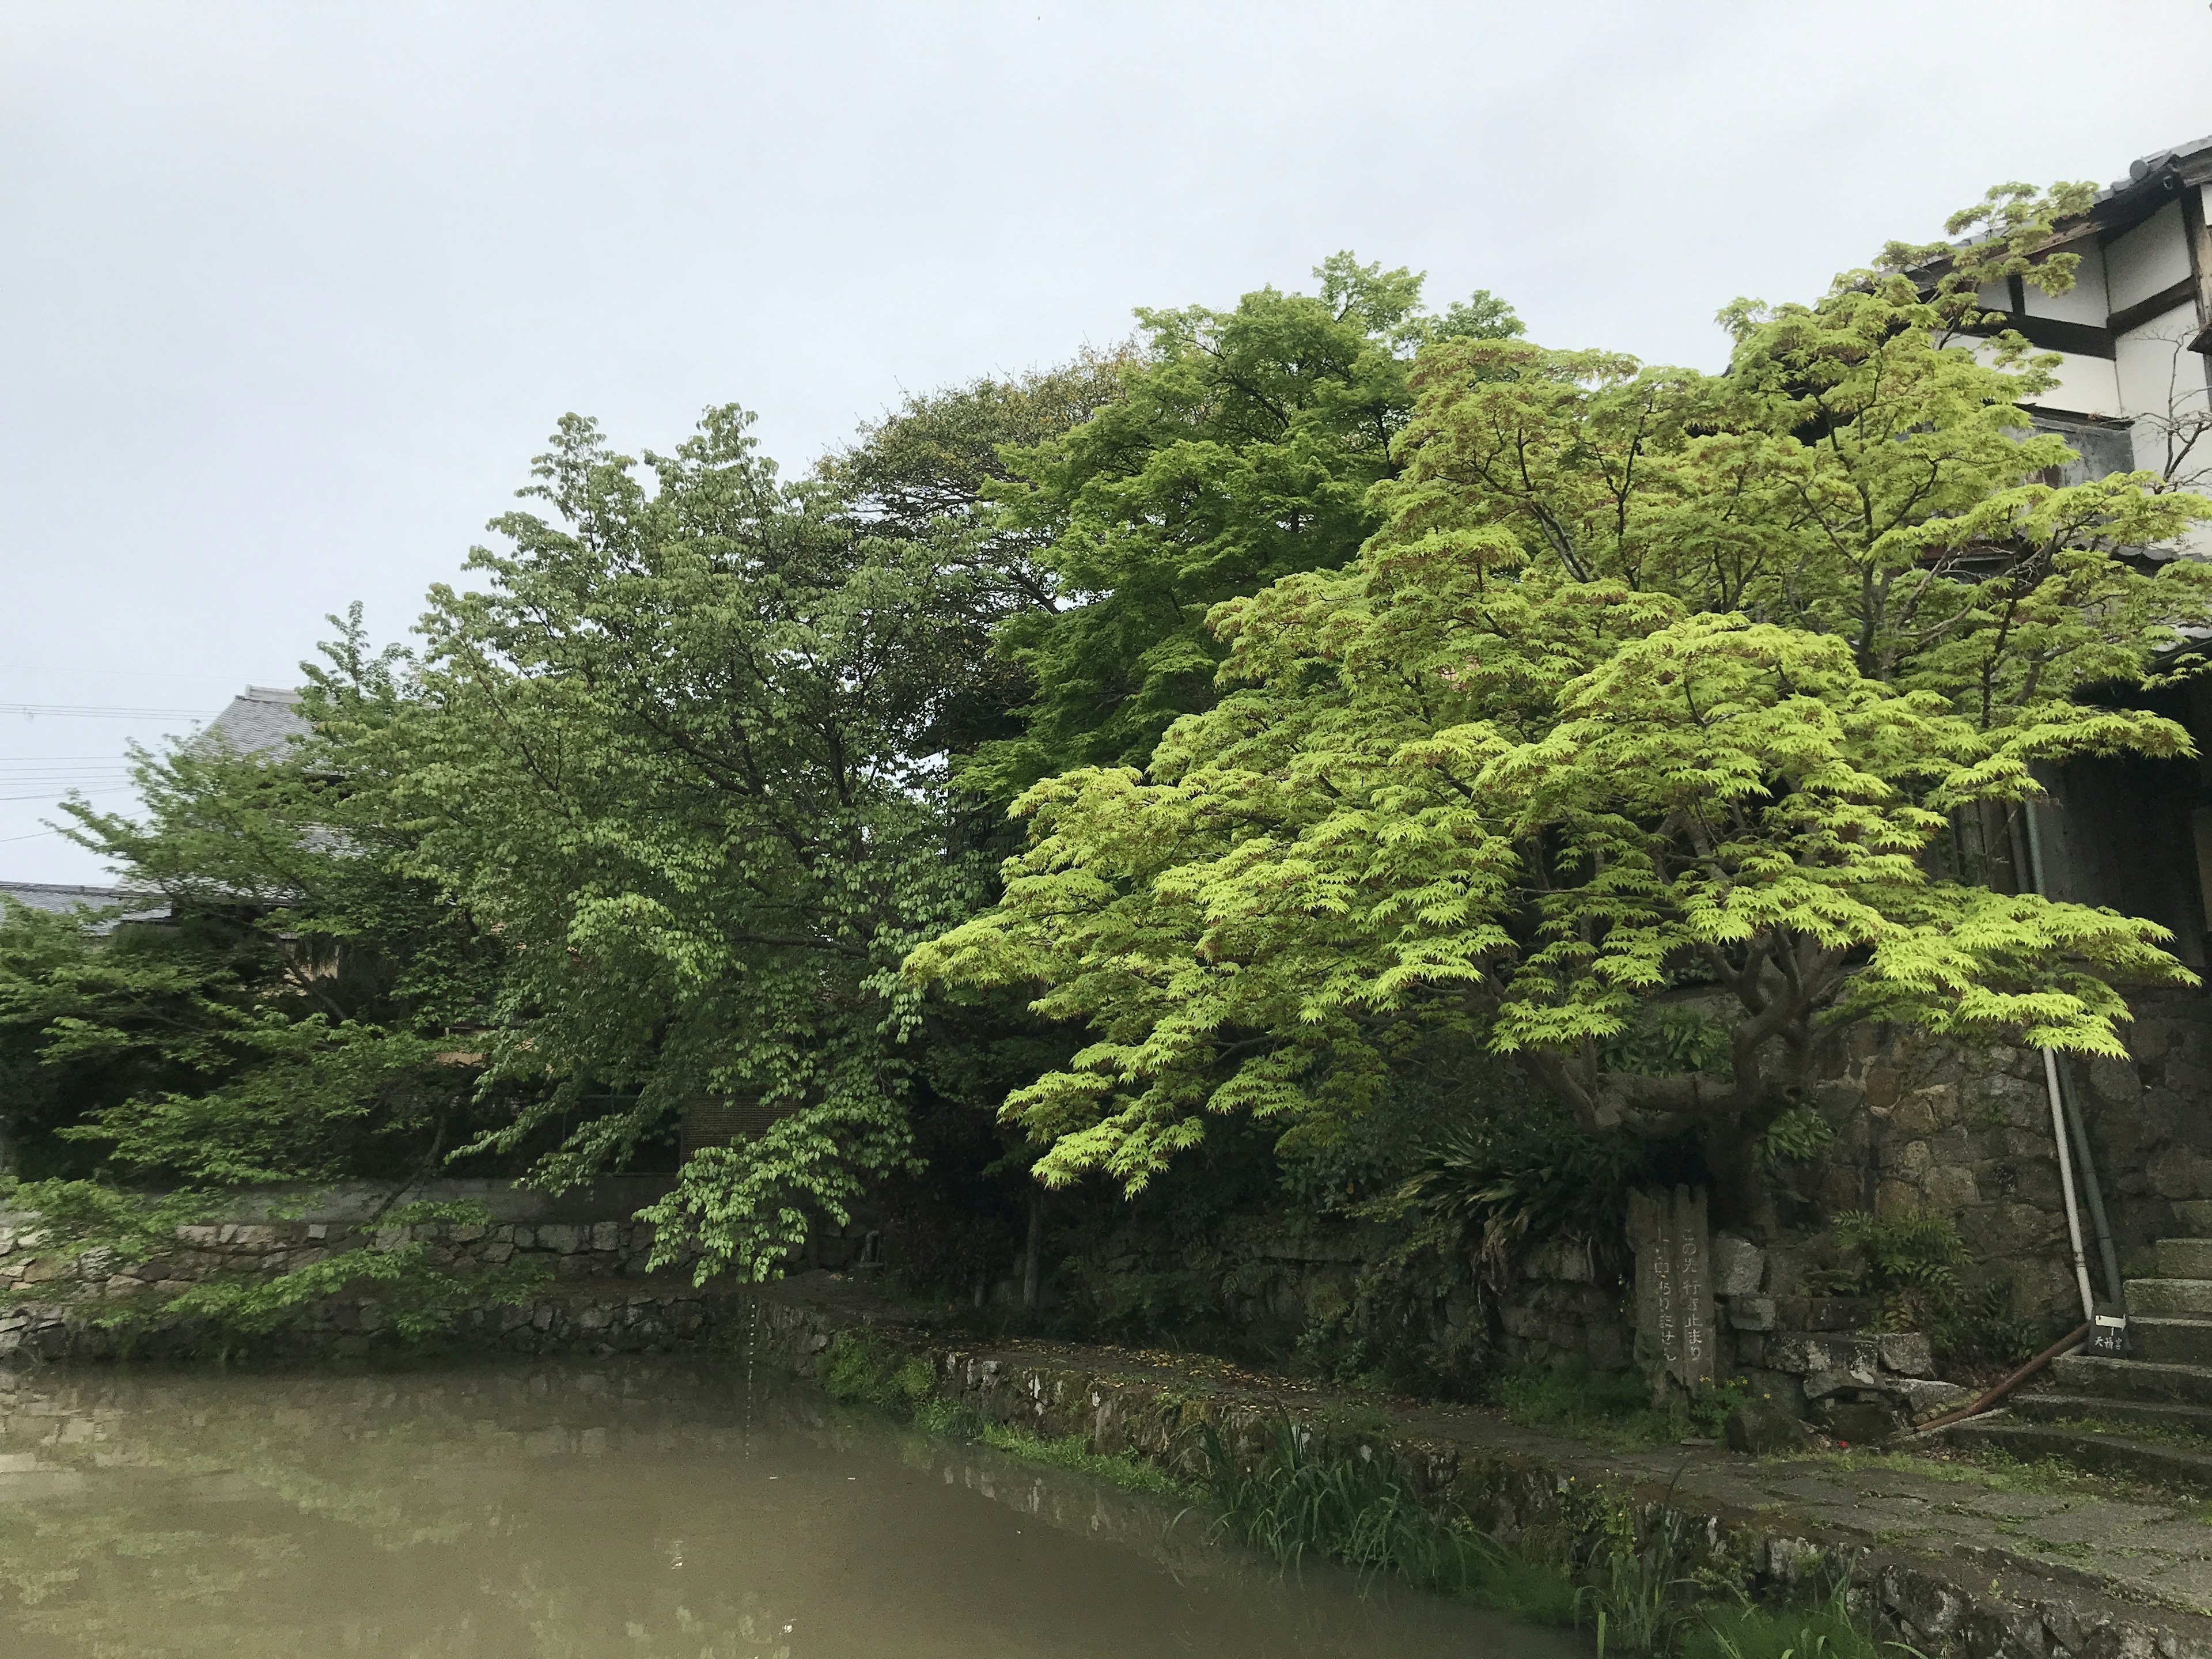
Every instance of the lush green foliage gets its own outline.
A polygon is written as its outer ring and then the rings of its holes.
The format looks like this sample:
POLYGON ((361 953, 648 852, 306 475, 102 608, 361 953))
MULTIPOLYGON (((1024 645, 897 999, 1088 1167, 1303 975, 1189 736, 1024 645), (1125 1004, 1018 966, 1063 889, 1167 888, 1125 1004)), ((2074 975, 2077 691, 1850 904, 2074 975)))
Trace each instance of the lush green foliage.
POLYGON ((671 456, 647 455, 653 489, 583 421, 568 421, 530 490, 556 517, 515 512, 498 521, 514 550, 476 554, 480 591, 434 590, 416 701, 392 739, 398 802, 421 828, 411 860, 508 948, 498 1021, 486 1040, 489 1077, 546 1088, 482 1146, 512 1148, 568 1114, 580 1117, 536 1175, 556 1188, 615 1164, 688 1104, 735 1099, 783 1114, 757 1138, 689 1159, 678 1192, 653 1211, 663 1258, 695 1242, 708 1269, 732 1259, 756 1275, 802 1240, 811 1211, 842 1215, 863 1182, 904 1162, 913 1056, 899 1042, 916 1017, 896 964, 917 941, 973 908, 988 873, 977 858, 948 854, 939 726, 982 654, 977 583, 912 540, 857 538, 817 489, 786 486, 757 452, 741 411, 721 410, 671 456))
POLYGON ((1492 296, 1428 313, 1415 274, 1331 258, 1312 295, 1258 289, 1231 307, 1141 310, 1136 344, 911 398, 796 483, 758 453, 743 410, 714 409, 672 453, 623 456, 571 416, 462 587, 433 591, 420 660, 370 652, 355 620, 307 691, 313 740, 273 760, 191 745, 142 763, 146 822, 78 811, 84 836, 175 906, 174 925, 96 939, 52 918, 0 920, 0 1111, 46 1171, 217 1187, 423 1172, 459 1155, 557 1188, 666 1154, 685 1112, 738 1104, 766 1127, 689 1158, 655 1220, 662 1253, 763 1277, 870 1191, 900 1205, 919 1287, 986 1286, 1024 1233, 1033 1182, 1141 1193, 1237 1117, 1248 1137, 1167 1206, 1183 1263, 1095 1286, 1088 1306, 1144 1320, 1218 1310, 1231 1201, 1395 1228, 1388 1261, 1312 1346, 1364 1373, 1379 1309, 1408 1334, 1459 1291, 1468 1244, 1496 1277, 1522 1240, 1608 1237, 1621 1189, 1698 1157, 1727 1222, 1771 1222, 1770 1171, 1817 1157, 1833 1130, 1808 1103, 1812 1050, 1823 1023, 1858 1017, 2110 1055, 2130 983, 2186 980, 2150 921, 1969 884, 1947 850, 1959 823, 2015 811, 2045 768, 2083 756, 2186 754, 2186 732, 2122 695, 2159 682, 2180 629, 2212 619, 2212 570, 2140 556, 2209 510, 2157 474, 2051 483, 2067 450, 2021 414, 2050 369, 1978 307, 1992 283, 2064 290, 2074 263, 2050 238, 2083 195, 2006 188, 1951 228, 1972 242, 1890 249, 1812 305, 1729 307, 1733 361, 1717 377, 1534 345, 1492 296), (1429 1091, 1432 1073, 1507 1065, 1518 1087, 1429 1091))
POLYGON ((1420 309, 1421 277, 1338 254, 1316 269, 1317 295, 1256 290, 1228 313, 1203 307, 1138 311, 1147 343, 1142 362, 1124 368, 1122 395, 1048 441, 1000 451, 1013 475, 985 491, 1000 504, 1000 534, 1035 547, 1037 605, 1010 617, 996 649, 1025 671, 1034 689, 1020 736, 985 745, 962 775, 971 786, 1003 796, 1035 780, 1083 763, 1141 763, 1174 717, 1211 702, 1220 649, 1204 625, 1208 607, 1297 572, 1334 568, 1351 560, 1378 521, 1368 491, 1395 469, 1390 447, 1412 409, 1407 370, 1416 347, 1443 338, 1508 338, 1522 328, 1508 307, 1485 292, 1437 317, 1420 309))
POLYGON ((33 1159, 64 1174, 92 1158, 118 1173, 209 1186, 427 1170, 461 1137, 477 1093, 454 1036, 485 1018, 501 954, 428 884, 394 867, 404 843, 378 814, 375 780, 362 772, 351 736, 388 722, 399 698, 391 657, 368 654, 356 616, 314 674, 300 706, 317 734, 285 754, 240 755, 205 739, 137 760, 144 821, 75 807, 82 836, 175 914, 165 926, 121 924, 112 938, 93 938, 75 918, 15 911, 0 919, 0 1046, 25 1085, 4 1096, 10 1133, 44 1135, 33 1159))
POLYGON ((1758 1209, 1759 1138, 1802 1093, 1817 1022, 1856 1015, 2099 1054, 2119 1053, 2120 981, 2185 981, 2151 922, 1966 884, 1930 872, 1951 812, 2034 795, 2033 766, 2090 753, 2184 754, 2187 735, 2155 714, 2077 700, 2087 686, 2152 678, 2158 652, 2212 606, 2212 572, 2181 561, 2144 573, 2119 553, 2172 537, 2209 508, 2144 474, 2060 488, 2041 479, 2067 453, 2016 407, 2049 380, 2035 362, 1985 362, 1950 336, 1975 322, 1974 284, 2009 270, 2062 289, 2066 263, 2026 258, 2059 201, 2008 204, 2004 233, 1929 293, 1899 268, 1850 274, 1816 307, 1735 307, 1735 358, 1720 379, 1505 341, 1442 343, 1414 363, 1415 410, 1372 497, 1385 520, 1353 566, 1291 576, 1212 612, 1227 696, 1170 729, 1146 767, 1097 767, 1044 780, 1021 799, 1033 831, 996 909, 917 951, 908 970, 927 981, 1031 988, 1040 1012, 1087 1028, 1095 1040, 1007 1104, 1041 1144, 1048 1182, 1100 1169, 1136 1189, 1227 1112, 1284 1123, 1370 1101, 1397 1054, 1431 1031, 1482 1032, 1595 1127, 1699 1134, 1728 1212, 1758 1209), (1656 1000, 1691 992, 1724 1009, 1725 1063, 1710 1071, 1620 1070, 1605 1062, 1656 1000))
POLYGON ((1655 1172, 1652 1145, 1620 1137, 1595 1137, 1547 1102, 1513 1113, 1467 1118, 1443 1131, 1427 1150, 1425 1164, 1401 1188, 1400 1200, 1458 1224, 1474 1247, 1475 1256, 1493 1278, 1502 1279, 1528 1239, 1603 1251, 1616 1246, 1628 1188, 1655 1172))
POLYGON ((1876 1302, 1875 1322, 1884 1329, 1926 1331, 1939 1359, 2007 1365, 2025 1358, 2044 1345, 2049 1335, 2040 1320, 2022 1313, 2008 1264, 1997 1263, 1974 1275, 1978 1258, 1954 1218, 1942 1214, 1881 1215, 1849 1210, 1834 1217, 1834 1233, 1845 1255, 1838 1266, 1818 1271, 1811 1282, 1822 1288, 1870 1297, 1876 1302))
POLYGON ((1878 1659, 1884 1652, 1908 1656, 1917 1651, 1902 1644, 1877 1642, 1853 1614, 1848 1603, 1848 1584, 1838 1583, 1826 1597, 1806 1607, 1768 1607, 1746 1603, 1707 1613, 1702 1624, 1691 1626, 1684 1632, 1679 1650, 1684 1659, 1878 1659))
POLYGON ((1202 1427, 1201 1441, 1218 1531, 1292 1566, 1310 1553, 1338 1560, 1369 1579, 1386 1573, 1424 1587, 1468 1596, 1533 1621, 1567 1623, 1574 1607, 1573 1586, 1560 1567, 1513 1555, 1481 1534, 1440 1522, 1419 1501, 1405 1471, 1385 1452, 1325 1449, 1286 1418, 1277 1427, 1271 1449, 1256 1466, 1246 1467, 1209 1423, 1202 1427))

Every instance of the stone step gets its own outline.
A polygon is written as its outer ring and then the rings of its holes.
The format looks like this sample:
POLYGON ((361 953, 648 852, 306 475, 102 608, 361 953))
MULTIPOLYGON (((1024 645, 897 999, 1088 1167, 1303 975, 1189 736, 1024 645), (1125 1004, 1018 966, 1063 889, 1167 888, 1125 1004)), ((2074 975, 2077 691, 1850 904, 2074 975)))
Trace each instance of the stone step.
POLYGON ((2159 1239, 2155 1248, 2160 1279, 2212 1279, 2212 1238, 2184 1238, 2159 1239))
POLYGON ((2185 1364, 2154 1363, 2142 1359, 2112 1359, 2077 1352, 2061 1357, 2051 1367, 2052 1380, 2065 1392, 2112 1400, 2162 1401, 2212 1407, 2212 1368, 2185 1364))
POLYGON ((2128 1330, 2130 1352, 2134 1357, 2146 1361, 2199 1364, 2212 1363, 2212 1318, 2159 1317, 2130 1318, 2128 1330))
POLYGON ((2002 1413, 1994 1413, 1936 1431, 1936 1436, 1950 1445, 1997 1450, 2024 1462, 2054 1457, 2090 1473, 2121 1475, 2166 1486, 2212 1490, 2212 1453, 2111 1433, 2020 1421, 2002 1413))
POLYGON ((2100 1425, 2116 1425, 2116 1432, 2132 1427, 2169 1433, 2201 1434, 2212 1445, 2212 1405, 2165 1400, 2139 1400, 2054 1391, 2015 1393, 2003 1402, 2004 1408, 2019 1419, 2037 1423, 2072 1423, 2091 1419, 2100 1425))
POLYGON ((2212 1280, 2191 1279, 2148 1279, 2127 1280, 2124 1287, 2126 1308, 2131 1319, 2163 1316, 2212 1317, 2212 1280))

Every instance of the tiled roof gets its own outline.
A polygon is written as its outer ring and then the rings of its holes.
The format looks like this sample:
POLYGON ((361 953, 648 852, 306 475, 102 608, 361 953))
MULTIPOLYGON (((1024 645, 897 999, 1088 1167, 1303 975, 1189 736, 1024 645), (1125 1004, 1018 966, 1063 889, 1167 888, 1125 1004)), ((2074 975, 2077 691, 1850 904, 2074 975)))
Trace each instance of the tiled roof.
POLYGON ((101 910, 128 905, 122 915, 102 924, 95 930, 105 933, 118 921, 162 920, 169 915, 168 900, 158 891, 143 889, 18 882, 0 880, 0 899, 13 900, 27 908, 51 914, 67 914, 82 909, 101 910))
POLYGON ((217 740, 237 755, 279 757, 295 740, 304 739, 313 729, 295 711, 299 694, 295 690, 250 685, 211 722, 201 741, 217 740))
POLYGON ((2126 191, 2169 165, 2178 166, 2212 150, 2212 134, 2137 158, 2130 163, 2128 177, 2115 181, 2100 194, 2100 199, 2106 199, 2126 191))

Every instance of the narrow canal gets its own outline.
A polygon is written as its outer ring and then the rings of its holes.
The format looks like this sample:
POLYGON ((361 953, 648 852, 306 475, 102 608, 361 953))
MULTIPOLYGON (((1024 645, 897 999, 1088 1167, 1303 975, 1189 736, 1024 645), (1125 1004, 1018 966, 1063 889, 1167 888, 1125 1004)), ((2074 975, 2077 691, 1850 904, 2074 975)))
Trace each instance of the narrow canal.
POLYGON ((804 1395, 751 1402, 725 1367, 628 1360, 351 1376, 0 1371, 0 1654, 9 1659, 294 1659, 308 1655, 379 1659, 1148 1659, 1152 1656, 1548 1659, 1573 1650, 1566 1640, 1402 1589, 1365 1595, 1342 1572, 1310 1565, 1296 1572, 1206 1542, 1204 1518, 1086 1480, 911 1434, 804 1395))

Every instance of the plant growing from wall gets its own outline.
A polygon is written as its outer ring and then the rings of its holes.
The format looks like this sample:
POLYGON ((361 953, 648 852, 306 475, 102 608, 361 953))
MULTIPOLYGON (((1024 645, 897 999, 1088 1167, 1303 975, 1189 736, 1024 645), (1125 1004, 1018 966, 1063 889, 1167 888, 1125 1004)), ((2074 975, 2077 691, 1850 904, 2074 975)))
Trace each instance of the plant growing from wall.
POLYGON ((2027 1357, 2044 1340, 2041 1322, 2021 1312, 2014 1282, 2003 1265, 1978 1276, 1971 1273, 1978 1260, 1954 1218, 1933 1213, 1881 1216, 1850 1210, 1834 1218, 1834 1235, 1848 1254, 1840 1266, 1820 1272, 1813 1282, 1820 1288, 1875 1298, 1876 1328, 1925 1332, 1938 1358, 1969 1363, 2003 1363, 2027 1357))

